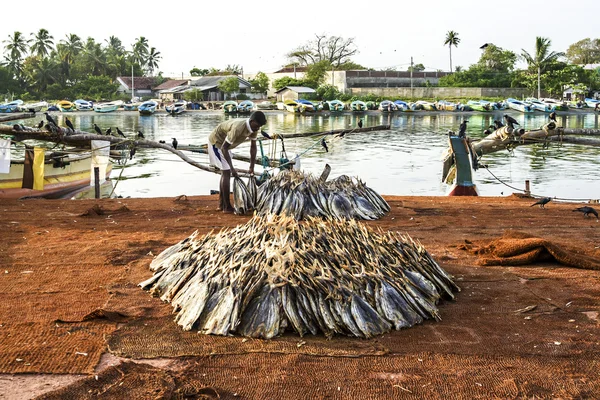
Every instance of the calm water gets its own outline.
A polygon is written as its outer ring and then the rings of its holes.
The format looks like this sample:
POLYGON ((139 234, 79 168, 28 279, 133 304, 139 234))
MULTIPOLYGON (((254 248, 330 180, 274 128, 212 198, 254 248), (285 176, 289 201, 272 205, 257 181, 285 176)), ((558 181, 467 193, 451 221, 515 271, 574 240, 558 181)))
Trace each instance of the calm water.
MULTIPOLYGON (((441 183, 442 164, 440 159, 447 146, 447 132, 451 129, 457 131, 462 118, 468 118, 468 136, 483 137, 483 130, 503 115, 502 110, 492 114, 469 113, 400 113, 390 116, 377 112, 370 112, 361 116, 319 114, 303 116, 280 111, 267 112, 268 123, 264 130, 271 133, 310 132, 355 127, 360 117, 364 120, 364 126, 391 124, 391 130, 346 135, 343 139, 327 138, 329 153, 315 143, 316 138, 285 139, 285 149, 289 158, 302 153, 301 166, 304 171, 319 175, 327 162, 332 167, 331 178, 344 174, 358 177, 381 194, 394 195, 446 195, 450 186, 441 183)), ((600 170, 600 148, 551 144, 546 150, 540 145, 521 146, 512 153, 504 151, 484 156, 482 161, 498 179, 484 169, 475 172, 475 181, 482 196, 505 196, 524 188, 524 181, 530 179, 532 194, 572 200, 600 199, 600 182, 597 175, 600 170)), ((134 158, 124 166, 115 165, 111 177, 116 186, 114 194, 126 197, 154 197, 209 194, 211 189, 218 189, 219 175, 195 168, 168 152, 152 149, 140 149, 134 158)), ((133 134, 140 128, 148 139, 170 141, 175 136, 180 144, 200 145, 206 143, 208 135, 217 124, 229 117, 220 112, 204 112, 187 112, 175 117, 165 114, 141 116, 136 112, 123 112, 102 114, 91 112, 69 114, 77 129, 92 132, 94 122, 104 129, 118 127, 127 134, 133 134)), ((598 128, 598 115, 591 112, 570 112, 558 117, 559 123, 568 128, 598 128)), ((538 128, 546 122, 547 116, 543 114, 525 115, 508 111, 526 129, 538 128)), ((188 153, 196 161, 208 164, 208 155, 188 153)), ((249 154, 248 146, 242 145, 235 149, 236 153, 249 154)), ((267 155, 273 154, 272 144, 265 141, 264 150, 267 155)), ((233 161, 238 168, 247 168, 247 164, 240 161, 233 161)), ((60 125, 64 125, 61 114, 55 113, 60 125)), ((281 145, 277 142, 276 155, 280 157, 281 145)))

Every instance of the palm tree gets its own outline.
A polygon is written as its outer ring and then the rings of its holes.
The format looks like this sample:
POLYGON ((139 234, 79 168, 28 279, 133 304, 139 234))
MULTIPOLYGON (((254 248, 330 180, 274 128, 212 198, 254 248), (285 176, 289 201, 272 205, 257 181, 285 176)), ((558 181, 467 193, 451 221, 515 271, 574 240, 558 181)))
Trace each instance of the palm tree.
POLYGON ((445 40, 444 45, 448 45, 449 46, 450 58, 450 72, 452 72, 452 59, 451 50, 452 46, 453 46, 457 47, 459 42, 460 42, 460 38, 458 37, 458 33, 454 31, 448 31, 445 40))
POLYGON ((137 41, 133 45, 132 56, 133 62, 138 64, 142 68, 146 65, 146 61, 148 56, 149 49, 148 44, 148 40, 142 36, 135 40, 137 41))
POLYGON ((157 51, 155 47, 151 47, 151 48, 148 54, 147 61, 147 69, 149 70, 151 77, 152 75, 154 70, 159 68, 158 67, 158 63, 161 58, 162 60, 161 52, 157 51))
POLYGON ((564 53, 560 52, 550 52, 551 40, 548 38, 540 37, 536 37, 535 53, 532 55, 523 49, 522 50, 521 56, 528 64, 529 68, 537 70, 537 76, 538 98, 541 98, 541 72, 550 64, 556 62, 559 58, 564 56, 564 53))
POLYGON ((33 43, 30 47, 30 51, 32 55, 36 55, 42 58, 48 55, 54 44, 53 38, 46 29, 43 28, 38 31, 37 35, 32 33, 33 39, 32 38, 33 43))
POLYGON ((5 58, 7 67, 14 75, 18 79, 20 79, 22 72, 22 60, 28 49, 28 42, 20 31, 15 31, 11 37, 10 34, 8 39, 2 42, 6 44, 4 52, 9 54, 5 56, 5 58))
POLYGON ((63 77, 62 81, 70 80, 71 76, 71 68, 77 55, 83 50, 83 44, 80 37, 75 34, 67 34, 65 39, 61 40, 56 46, 56 54, 61 64, 60 69, 63 77))

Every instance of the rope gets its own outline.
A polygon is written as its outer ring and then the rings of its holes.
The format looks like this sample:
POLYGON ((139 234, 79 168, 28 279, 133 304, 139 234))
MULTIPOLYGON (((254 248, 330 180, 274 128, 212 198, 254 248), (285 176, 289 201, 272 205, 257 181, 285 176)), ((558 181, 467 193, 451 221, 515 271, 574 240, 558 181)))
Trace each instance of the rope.
MULTIPOLYGON (((526 191, 524 189, 520 189, 515 187, 508 184, 491 172, 488 166, 486 165, 481 165, 481 167, 485 168, 497 181, 506 186, 510 188, 519 192, 525 193, 526 191)), ((565 201, 582 202, 589 201, 590 199, 589 198, 585 199, 577 198, 565 198, 553 197, 553 199, 565 201)), ((531 193, 531 197, 537 198, 548 197, 546 196, 531 193)))

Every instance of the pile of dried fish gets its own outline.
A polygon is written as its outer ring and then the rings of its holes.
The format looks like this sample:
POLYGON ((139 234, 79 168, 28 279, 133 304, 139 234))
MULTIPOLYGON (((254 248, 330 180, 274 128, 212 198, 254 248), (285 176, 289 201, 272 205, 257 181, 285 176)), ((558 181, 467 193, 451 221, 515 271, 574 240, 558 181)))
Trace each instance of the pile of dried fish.
POLYGON ((255 208, 257 197, 257 186, 255 177, 250 177, 247 186, 241 178, 234 178, 233 188, 234 202, 233 206, 235 214, 243 215, 247 212, 255 208))
POLYGON ((255 207, 258 214, 287 214, 298 220, 308 217, 323 217, 351 219, 374 220, 378 219, 385 215, 390 209, 386 201, 377 193, 360 180, 343 175, 328 181, 323 181, 311 175, 295 170, 283 170, 279 174, 263 183, 258 189, 255 207))
POLYGON ((310 218, 305 223, 296 221, 293 217, 272 215, 265 217, 256 215, 245 224, 201 237, 197 233, 166 249, 152 261, 150 267, 155 274, 139 286, 173 305, 177 323, 185 330, 197 329, 200 333, 226 335, 233 333, 256 338, 272 338, 289 329, 301 335, 322 333, 329 337, 337 334, 368 338, 395 329, 407 328, 430 318, 441 319, 436 305, 441 297, 452 299, 454 291, 459 290, 450 276, 432 258, 421 244, 400 233, 376 231, 354 220, 310 218))

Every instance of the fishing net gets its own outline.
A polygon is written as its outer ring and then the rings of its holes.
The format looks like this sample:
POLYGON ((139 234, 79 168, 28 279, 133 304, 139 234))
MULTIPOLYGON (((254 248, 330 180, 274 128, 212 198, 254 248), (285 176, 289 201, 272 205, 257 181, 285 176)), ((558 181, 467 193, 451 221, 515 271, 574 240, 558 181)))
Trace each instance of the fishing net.
POLYGON ((171 304, 177 314, 175 321, 185 330, 197 329, 201 333, 225 335, 235 332, 248 337, 272 338, 281 334, 288 328, 301 336, 309 332, 315 335, 322 332, 327 338, 337 334, 368 338, 395 329, 408 328, 427 319, 441 319, 436 305, 442 297, 451 299, 458 288, 450 276, 433 259, 424 247, 407 236, 392 232, 378 232, 353 220, 308 218, 305 224, 297 221, 292 217, 271 215, 267 218, 256 216, 245 224, 210 235, 200 237, 195 233, 161 253, 150 265, 155 275, 139 285, 154 295, 171 304))

